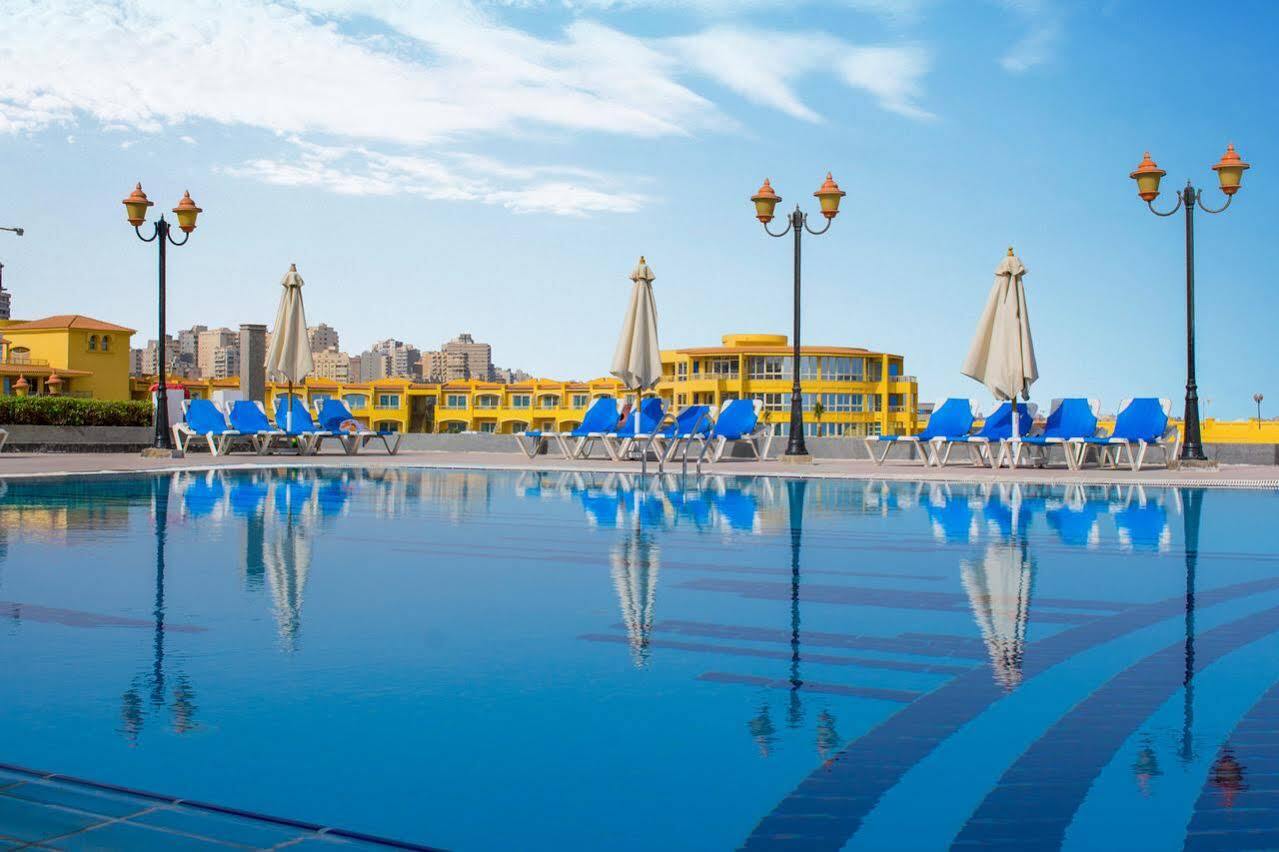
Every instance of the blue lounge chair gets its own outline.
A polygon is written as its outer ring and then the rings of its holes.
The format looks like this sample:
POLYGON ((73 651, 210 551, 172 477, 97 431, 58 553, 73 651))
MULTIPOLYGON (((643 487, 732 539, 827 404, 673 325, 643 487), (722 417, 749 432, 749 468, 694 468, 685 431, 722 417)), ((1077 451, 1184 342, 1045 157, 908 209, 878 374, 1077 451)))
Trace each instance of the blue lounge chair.
POLYGON ((182 404, 185 420, 172 426, 173 436, 178 449, 183 452, 187 451, 193 439, 204 439, 208 445, 211 454, 215 456, 227 453, 235 441, 246 437, 229 425, 224 414, 212 401, 205 399, 184 400, 182 404))
POLYGON ((1057 398, 1052 401, 1043 429, 1016 440, 1009 437, 1001 442, 999 462, 1009 458, 1011 466, 1016 467, 1020 464, 1022 451, 1026 448, 1037 453, 1041 465, 1046 463, 1051 447, 1061 447, 1068 469, 1078 468, 1078 443, 1072 444, 1096 436, 1099 407, 1098 400, 1079 398, 1057 398))
POLYGON ((322 428, 316 423, 301 399, 295 396, 291 398, 291 422, 289 405, 290 400, 287 396, 279 398, 276 402, 275 421, 277 428, 283 431, 286 437, 296 439, 299 443, 299 449, 302 454, 314 454, 318 452, 324 439, 331 438, 339 440, 346 452, 346 445, 342 435, 322 428))
POLYGON ((1116 467, 1123 461, 1123 451, 1127 450, 1129 463, 1133 471, 1140 470, 1149 447, 1156 447, 1163 453, 1165 466, 1170 468, 1174 466, 1180 441, 1177 430, 1170 422, 1171 401, 1167 399, 1147 398, 1126 399, 1121 403, 1112 432, 1108 436, 1084 438, 1070 442, 1077 448, 1078 465, 1083 465, 1090 450, 1095 451, 1098 464, 1116 467))
POLYGON ((971 400, 960 398, 947 398, 933 411, 924 430, 916 435, 892 435, 868 436, 865 440, 870 459, 878 466, 882 465, 892 447, 899 444, 913 447, 927 466, 933 464, 935 456, 934 449, 937 443, 947 440, 959 440, 970 434, 976 415, 976 410, 971 400), (876 443, 883 443, 883 451, 877 458, 873 448, 876 443))
POLYGON ((587 458, 595 441, 602 440, 605 435, 616 430, 620 417, 616 398, 603 396, 597 399, 586 412, 580 425, 567 433, 524 432, 523 436, 547 437, 555 441, 566 459, 587 458))
POLYGON ((642 447, 645 443, 658 429, 665 415, 665 402, 659 397, 647 397, 642 400, 637 408, 630 413, 622 425, 602 438, 603 445, 612 460, 617 461, 627 458, 636 445, 642 447))
POLYGON ((709 443, 712 448, 711 463, 720 461, 729 445, 745 444, 757 460, 767 459, 774 434, 773 427, 762 422, 761 415, 764 406, 762 400, 736 399, 726 402, 721 410, 709 437, 709 443))
POLYGON ((689 445, 695 441, 705 443, 713 431, 715 406, 706 405, 692 405, 681 409, 675 417, 675 422, 660 430, 654 438, 654 445, 659 457, 668 460, 674 456, 681 444, 689 445))
MULTIPOLYGON (((1013 433, 1012 402, 1005 401, 1000 404, 993 413, 986 418, 977 433, 956 438, 948 437, 939 438, 933 442, 934 456, 937 466, 942 467, 948 463, 951 452, 956 445, 967 446, 974 465, 996 467, 1003 459, 1002 452, 998 458, 991 446, 1011 438, 1013 433)), ((1037 406, 1030 403, 1018 403, 1016 407, 1017 415, 1018 434, 1025 434, 1031 431, 1037 406)))
POLYGON ((251 439, 258 453, 263 455, 271 451, 273 441, 283 437, 285 433, 272 425, 261 403, 248 400, 237 400, 231 404, 229 412, 229 421, 232 428, 251 439))
POLYGON ((346 404, 340 399, 331 398, 323 401, 317 413, 318 424, 324 430, 345 436, 344 446, 349 454, 356 454, 371 442, 380 439, 389 455, 396 455, 403 435, 399 431, 385 430, 375 430, 365 427, 350 411, 346 404))

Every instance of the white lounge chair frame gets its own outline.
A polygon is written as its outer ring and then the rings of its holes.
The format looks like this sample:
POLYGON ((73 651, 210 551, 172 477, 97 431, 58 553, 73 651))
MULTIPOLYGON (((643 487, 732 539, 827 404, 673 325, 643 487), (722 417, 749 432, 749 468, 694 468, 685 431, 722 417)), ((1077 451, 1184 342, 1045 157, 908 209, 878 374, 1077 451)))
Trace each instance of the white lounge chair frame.
POLYGON ((762 414, 764 405, 762 400, 756 399, 753 402, 757 423, 753 430, 739 438, 730 440, 723 436, 713 436, 710 463, 714 464, 722 459, 729 445, 746 444, 757 461, 767 459, 775 433, 775 426, 764 422, 762 414))
MULTIPOLYGON (((943 466, 945 462, 941 461, 939 453, 942 444, 947 443, 946 438, 936 437, 922 442, 917 435, 902 435, 891 441, 881 441, 879 436, 865 436, 864 441, 869 455, 875 466, 882 466, 885 462, 888 454, 894 446, 900 445, 912 448, 912 461, 916 454, 921 458, 926 466, 943 466), (877 456, 873 448, 878 444, 883 445, 883 451, 877 456)), ((971 413, 974 420, 982 417, 978 404, 972 400, 966 400, 969 404, 971 413)), ((950 398, 945 398, 938 406, 946 404, 950 398)))
MULTIPOLYGON (((964 438, 951 440, 942 438, 934 439, 934 454, 935 466, 943 467, 948 464, 951 452, 955 446, 965 446, 969 451, 969 457, 975 467, 988 467, 993 469, 1002 466, 1005 457, 1002 445, 1007 439, 1000 439, 1001 446, 998 455, 993 451, 992 442, 989 438, 977 435, 970 435, 964 438), (945 450, 938 459, 937 454, 944 445, 945 450)), ((1020 404, 1024 406, 1032 423, 1037 415, 1038 407, 1036 403, 1024 402, 1020 404)))
POLYGON ((0 429, 0 452, 2 452, 5 444, 7 441, 9 433, 6 430, 0 429))
MULTIPOLYGON (((319 442, 326 438, 337 438, 347 455, 356 455, 373 440, 381 439, 389 455, 396 455, 403 435, 399 432, 393 432, 394 442, 388 440, 388 435, 364 426, 358 419, 351 417, 359 427, 357 431, 341 431, 333 432, 323 429, 323 435, 312 433, 320 436, 315 445, 318 451, 319 442)), ((319 419, 324 400, 312 400, 312 416, 317 425, 321 425, 319 419)))
MULTIPOLYGON (((1179 465, 1180 434, 1173 423, 1169 421, 1167 428, 1162 436, 1153 442, 1141 440, 1136 442, 1121 438, 1112 438, 1104 445, 1076 441, 1077 451, 1077 468, 1083 465, 1089 449, 1096 449, 1099 467, 1117 468, 1123 461, 1123 454, 1126 449, 1128 456, 1128 464, 1134 472, 1141 471, 1148 451, 1153 448, 1159 450, 1163 455, 1164 466, 1168 469, 1174 469, 1179 465)), ((1166 416, 1171 416, 1172 404, 1171 399, 1159 398, 1160 406, 1166 416)), ((1124 398, 1118 407, 1115 418, 1131 404, 1133 398, 1124 398)))
MULTIPOLYGON (((183 453, 187 452, 192 440, 201 439, 206 441, 212 456, 226 455, 237 440, 250 440, 257 452, 258 444, 255 436, 244 435, 238 431, 229 428, 220 434, 212 433, 198 433, 184 420, 173 425, 171 429, 177 449, 183 453)), ((191 400, 184 399, 180 405, 185 419, 191 400)), ((220 406, 210 401, 213 406, 226 417, 220 406)))
MULTIPOLYGON (((1001 466, 1007 461, 1012 468, 1020 467, 1023 450, 1036 455, 1036 466, 1041 467, 1048 463, 1050 452, 1053 447, 1061 447, 1067 468, 1071 470, 1078 470, 1080 465, 1080 455, 1082 442, 1056 438, 1047 439, 1045 445, 1023 445, 1022 441, 1009 438, 1001 441, 998 464, 995 466, 1001 466)), ((1100 417, 1100 400, 1089 398, 1087 402, 1094 417, 1100 417)), ((1048 418, 1060 407, 1065 398, 1053 398, 1050 403, 1048 418)), ((1034 433, 1025 437, 1033 437, 1034 433)))

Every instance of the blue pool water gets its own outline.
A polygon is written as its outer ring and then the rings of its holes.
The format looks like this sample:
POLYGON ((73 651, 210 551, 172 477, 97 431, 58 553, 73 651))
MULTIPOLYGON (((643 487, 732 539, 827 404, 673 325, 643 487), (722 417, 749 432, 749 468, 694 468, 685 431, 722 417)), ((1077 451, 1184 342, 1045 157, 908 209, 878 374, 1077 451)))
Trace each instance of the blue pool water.
POLYGON ((456 849, 643 849, 1224 848, 1279 847, 1279 494, 1269 492, 935 484, 706 477, 687 481, 600 474, 282 470, 0 482, 0 762, 456 849))

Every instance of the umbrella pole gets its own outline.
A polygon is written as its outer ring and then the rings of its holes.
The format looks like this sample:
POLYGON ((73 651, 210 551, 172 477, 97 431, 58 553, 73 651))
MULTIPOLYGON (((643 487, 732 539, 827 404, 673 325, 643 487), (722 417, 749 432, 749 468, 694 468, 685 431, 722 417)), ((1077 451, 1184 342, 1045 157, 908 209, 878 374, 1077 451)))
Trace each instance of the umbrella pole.
POLYGON ((293 385, 291 380, 287 384, 286 415, 286 432, 292 435, 292 419, 293 385))

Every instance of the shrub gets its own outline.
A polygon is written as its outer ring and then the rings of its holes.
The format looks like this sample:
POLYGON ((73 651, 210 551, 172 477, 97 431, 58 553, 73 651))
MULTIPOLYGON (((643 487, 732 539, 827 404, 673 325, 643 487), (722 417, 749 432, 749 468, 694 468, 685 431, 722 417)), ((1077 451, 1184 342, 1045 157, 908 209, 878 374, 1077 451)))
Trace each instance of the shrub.
POLYGON ((0 424, 16 425, 69 426, 129 426, 148 427, 152 425, 152 408, 149 401, 114 401, 59 397, 30 397, 0 396, 0 424))

